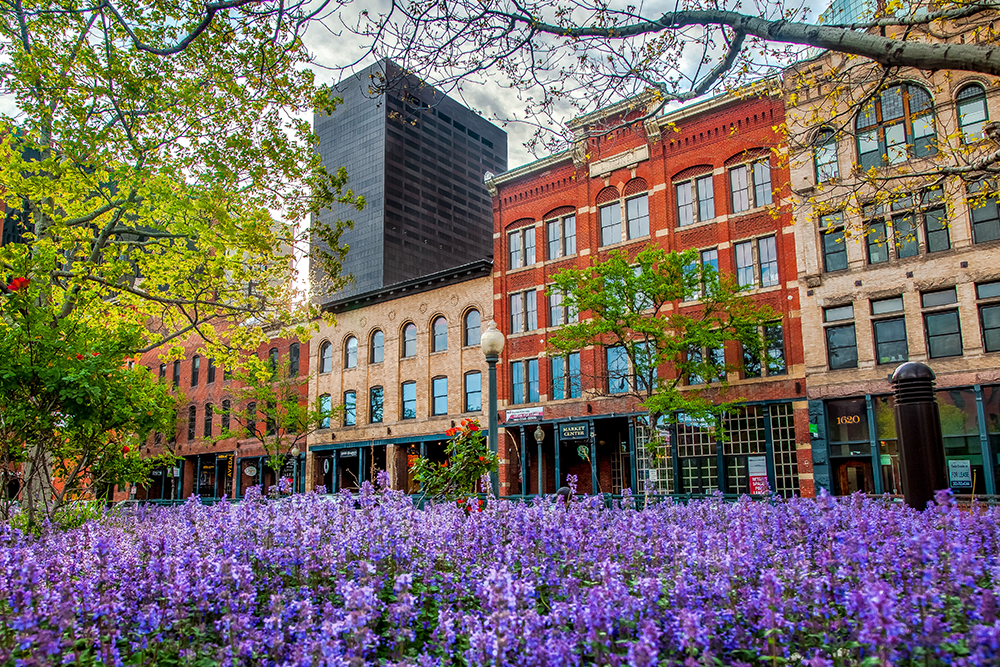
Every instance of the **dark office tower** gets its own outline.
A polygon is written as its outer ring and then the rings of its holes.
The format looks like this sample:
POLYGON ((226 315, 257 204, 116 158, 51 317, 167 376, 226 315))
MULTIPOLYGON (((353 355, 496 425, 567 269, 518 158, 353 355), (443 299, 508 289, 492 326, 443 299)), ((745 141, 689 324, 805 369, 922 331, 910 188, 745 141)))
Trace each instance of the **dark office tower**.
MULTIPOLYGON (((319 221, 328 223, 338 219, 353 219, 355 228, 346 231, 341 239, 350 247, 342 271, 354 276, 354 282, 336 295, 344 298, 493 255, 491 199, 483 182, 486 172, 501 173, 507 169, 507 133, 388 61, 382 61, 337 85, 337 93, 344 101, 331 115, 316 113, 314 125, 323 162, 331 173, 345 166, 351 190, 367 199, 364 212, 341 207, 320 212, 319 221)), ((318 267, 312 266, 313 300, 329 301, 318 267)))

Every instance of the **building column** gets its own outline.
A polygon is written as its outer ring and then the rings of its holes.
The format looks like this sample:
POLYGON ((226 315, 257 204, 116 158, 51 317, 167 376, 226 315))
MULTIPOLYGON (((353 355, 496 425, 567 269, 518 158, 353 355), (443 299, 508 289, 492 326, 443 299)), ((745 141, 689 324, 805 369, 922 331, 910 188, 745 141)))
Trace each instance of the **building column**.
POLYGON ((973 386, 976 398, 977 414, 977 421, 982 452, 986 494, 994 496, 997 492, 994 474, 995 456, 990 447, 984 403, 982 393, 982 386, 978 384, 973 386))
POLYGON ((883 489, 881 469, 881 452, 879 444, 873 398, 870 394, 866 394, 865 398, 868 423, 869 438, 871 450, 870 454, 873 468, 873 482, 875 495, 880 495, 884 492, 883 489))
POLYGON ((630 488, 634 496, 637 491, 636 487, 637 483, 637 460, 636 449, 635 426, 635 420, 633 418, 628 420, 628 436, 629 458, 630 488))
POLYGON ((594 418, 589 420, 590 428, 590 434, 589 443, 590 453, 591 475, 592 480, 591 493, 593 495, 598 493, 598 475, 596 457, 596 439, 595 422, 594 418))

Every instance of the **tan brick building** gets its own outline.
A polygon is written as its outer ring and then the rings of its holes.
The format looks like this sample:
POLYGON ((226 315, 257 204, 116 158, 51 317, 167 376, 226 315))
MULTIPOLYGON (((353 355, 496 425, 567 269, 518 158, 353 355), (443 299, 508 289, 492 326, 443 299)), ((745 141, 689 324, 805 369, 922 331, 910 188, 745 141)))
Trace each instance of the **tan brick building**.
MULTIPOLYGON (((886 79, 881 71, 865 69, 837 54, 825 54, 785 72, 787 115, 791 140, 790 178, 795 206, 795 238, 816 486, 841 494, 859 491, 901 493, 892 397, 888 377, 904 360, 926 363, 936 374, 946 454, 951 469, 971 471, 977 493, 996 493, 1000 434, 1000 213, 997 196, 982 196, 987 187, 980 171, 940 180, 930 172, 971 163, 997 147, 982 135, 986 121, 1000 118, 1000 91, 995 80, 965 73, 901 71, 886 79), (829 68, 851 73, 846 85, 835 90, 829 68)), ((969 494, 971 487, 955 484, 954 491, 969 494)))
POLYGON ((323 310, 336 316, 336 326, 322 325, 310 342, 310 401, 344 409, 334 412, 330 422, 310 435, 306 467, 307 489, 322 483, 329 491, 358 487, 363 481, 374 481, 379 471, 387 471, 393 488, 414 492, 418 490, 408 475, 409 464, 420 454, 443 459, 444 432, 465 418, 478 418, 485 428, 488 422, 483 407, 488 405, 488 368, 480 346, 479 334, 493 316, 492 260, 484 259, 324 305, 323 310))

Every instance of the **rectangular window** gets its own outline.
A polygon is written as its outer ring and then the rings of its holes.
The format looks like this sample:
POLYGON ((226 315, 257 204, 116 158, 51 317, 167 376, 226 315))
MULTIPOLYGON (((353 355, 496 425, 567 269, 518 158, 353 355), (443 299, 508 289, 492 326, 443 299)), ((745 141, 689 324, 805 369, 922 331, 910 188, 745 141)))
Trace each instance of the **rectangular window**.
POLYGON ((758 239, 758 255, 760 267, 760 282, 762 288, 779 284, 777 255, 776 248, 776 237, 771 236, 758 239))
POLYGON ((634 350, 636 385, 639 391, 650 393, 655 389, 657 374, 655 349, 651 343, 636 343, 634 350))
POLYGON ((173 387, 177 388, 180 384, 181 366, 181 362, 178 360, 173 362, 173 378, 172 376, 173 387))
POLYGON ((401 419, 416 419, 416 383, 411 381, 402 383, 401 388, 401 419))
POLYGON ((432 415, 444 415, 448 413, 448 384, 447 377, 440 377, 432 379, 432 415))
POLYGON ((950 249, 950 238, 948 222, 946 212, 944 208, 936 208, 927 211, 924 215, 927 252, 937 252, 950 249))
POLYGON ((871 311, 873 316, 886 315, 897 315, 884 319, 877 319, 873 321, 873 330, 875 341, 876 360, 878 364, 900 363, 908 360, 908 347, 905 324, 905 319, 902 315, 903 309, 903 301, 901 296, 871 301, 871 311))
POLYGON ((211 438, 213 434, 214 406, 210 403, 205 405, 204 420, 204 427, 203 436, 206 438, 211 438))
POLYGON ((565 324, 565 309, 562 305, 562 300, 563 296, 561 292, 553 292, 548 295, 549 326, 559 326, 565 324))
POLYGON ((1000 198, 995 192, 990 192, 993 187, 993 183, 989 181, 977 181, 968 185, 968 190, 971 196, 968 202, 971 216, 973 240, 976 244, 1000 239, 1000 198))
POLYGON ((529 403, 539 402, 539 368, 537 359, 530 359, 511 363, 511 375, 512 387, 511 400, 512 404, 529 403))
POLYGON ((764 160, 753 163, 753 177, 755 201, 756 206, 761 206, 770 205, 773 201, 770 164, 768 160, 764 160))
POLYGON ((902 258, 917 256, 919 253, 919 245, 913 213, 905 215, 893 217, 893 230, 897 257, 902 258))
POLYGON ((986 305, 980 307, 980 315, 982 330, 984 348, 986 352, 995 352, 1000 351, 1000 304, 986 305))
POLYGON ((962 355, 962 346, 958 311, 954 310, 944 311, 924 314, 925 327, 928 343, 928 353, 931 358, 938 358, 962 355))
MULTIPOLYGON (((322 416, 320 420, 319 427, 321 429, 329 429, 331 426, 331 418, 332 400, 330 394, 324 394, 319 397, 319 411, 322 416)), ((347 420, 346 409, 345 412, 345 424, 347 424, 347 420)))
POLYGON ((865 232, 867 251, 867 258, 869 264, 883 263, 889 261, 889 250, 886 235, 886 223, 880 220, 867 223, 865 226, 865 232))
MULTIPOLYGON (((210 358, 208 361, 207 376, 207 383, 210 384, 215 383, 216 369, 214 358, 210 358)), ((296 344, 295 349, 297 350, 298 346, 296 344)))
POLYGON ((925 292, 921 293, 922 307, 927 308, 957 303, 957 294, 955 287, 947 289, 930 292, 925 292))
POLYGON ((482 373, 477 371, 468 373, 465 376, 464 403, 464 412, 477 412, 482 410, 482 373))
POLYGON ((546 222, 547 244, 547 258, 551 260, 562 256, 562 237, 559 220, 554 220, 546 222))
POLYGON ((747 241, 735 245, 737 277, 738 285, 742 288, 750 288, 754 287, 756 283, 753 258, 753 246, 752 242, 747 241))
POLYGON ((512 384, 511 401, 512 404, 519 404, 524 403, 524 361, 511 362, 511 380, 512 384))
POLYGON ((768 158, 746 165, 740 165, 729 170, 730 178, 732 209, 732 213, 739 213, 757 207, 769 205, 773 202, 770 165, 768 158))
POLYGON ((712 220, 715 216, 713 178, 710 173, 709 175, 696 179, 696 187, 698 198, 698 220, 703 221, 712 220))
POLYGON ((785 355, 783 326, 780 322, 764 326, 761 332, 763 339, 763 359, 759 358, 749 350, 744 348, 743 353, 743 377, 748 378, 755 378, 760 377, 764 374, 771 376, 785 375, 787 371, 787 365, 785 355))
POLYGON ((610 205, 604 206, 599 209, 601 226, 601 245, 604 246, 621 242, 622 238, 621 210, 620 203, 616 201, 610 205))
POLYGON ((830 214, 820 217, 820 231, 823 255, 824 270, 828 272, 848 269, 848 260, 844 230, 843 211, 830 214))
POLYGON ((525 322, 527 331, 532 331, 538 329, 537 316, 537 294, 536 290, 531 290, 524 293, 525 311, 525 322))
POLYGON ((535 290, 530 290, 526 292, 512 294, 509 296, 510 308, 510 333, 517 333, 536 330, 538 326, 537 311, 537 295, 535 290))
POLYGON ((523 266, 522 256, 522 235, 520 230, 509 233, 509 269, 515 269, 523 266))
POLYGON ((383 423, 383 387, 374 387, 370 389, 369 414, 369 423, 383 423))
POLYGON ((190 387, 196 387, 199 382, 200 367, 200 363, 201 357, 196 355, 192 358, 191 365, 191 378, 190 387))
MULTIPOLYGON (((853 322, 849 324, 840 324, 833 326, 828 326, 825 331, 828 356, 828 365, 831 370, 853 368, 857 368, 858 360, 855 326, 853 322)), ((832 307, 824 309, 824 321, 828 323, 850 320, 854 319, 853 304, 844 306, 832 307)))
POLYGON ((737 213, 751 209, 751 186, 746 165, 741 165, 730 170, 731 201, 733 213, 737 213))
POLYGON ((695 216, 694 199, 691 182, 687 181, 676 185, 675 187, 677 202, 678 226, 685 226, 695 223, 695 216))
POLYGON ((509 263, 509 269, 515 269, 534 264, 536 260, 535 251, 535 227, 531 226, 508 233, 509 263))
POLYGON ((767 374, 770 376, 785 375, 787 372, 787 365, 785 357, 785 351, 783 329, 783 325, 779 323, 764 326, 765 355, 767 374))
POLYGON ((510 309, 510 333, 519 333, 523 331, 523 295, 519 293, 509 295, 510 309))
POLYGON ((628 239, 634 239, 643 237, 649 235, 649 222, 648 199, 647 195, 643 195, 626 201, 626 215, 628 226, 628 239))
POLYGON ((347 391, 344 395, 344 403, 345 407, 344 414, 344 426, 352 426, 356 425, 356 406, 357 400, 355 391, 347 391))
POLYGON ((576 231, 575 216, 568 216, 563 221, 563 253, 567 256, 576 254, 576 231))
POLYGON ((552 380, 552 400, 560 400, 566 398, 579 398, 581 394, 581 377, 580 354, 578 352, 569 354, 564 357, 560 356, 551 358, 552 380))
POLYGON ((631 377, 627 352, 624 346, 606 347, 606 362, 608 382, 608 390, 609 394, 627 393, 632 390, 631 377))

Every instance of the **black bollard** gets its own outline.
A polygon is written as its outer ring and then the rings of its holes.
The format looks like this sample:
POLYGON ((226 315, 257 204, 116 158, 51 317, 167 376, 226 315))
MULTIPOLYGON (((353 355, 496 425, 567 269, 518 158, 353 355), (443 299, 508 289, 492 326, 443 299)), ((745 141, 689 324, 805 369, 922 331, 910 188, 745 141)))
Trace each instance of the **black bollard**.
POLYGON ((904 498, 906 503, 915 509, 923 510, 934 497, 936 491, 948 487, 945 474, 945 460, 939 411, 934 394, 935 373, 927 366, 916 362, 908 362, 899 366, 894 372, 890 381, 894 389, 895 405, 894 409, 904 498))

